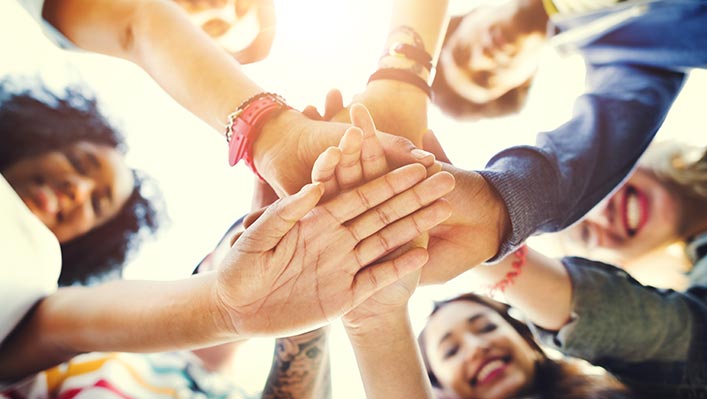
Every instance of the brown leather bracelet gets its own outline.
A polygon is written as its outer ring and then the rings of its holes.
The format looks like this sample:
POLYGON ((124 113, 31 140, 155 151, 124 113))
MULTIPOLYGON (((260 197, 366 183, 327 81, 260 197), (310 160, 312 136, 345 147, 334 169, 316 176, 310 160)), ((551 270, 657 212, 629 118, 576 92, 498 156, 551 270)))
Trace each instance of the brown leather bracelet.
POLYGON ((394 43, 382 57, 391 56, 403 57, 416 63, 423 67, 429 72, 432 70, 432 57, 424 49, 405 43, 394 43))
POLYGON ((431 89, 427 82, 414 73, 403 69, 389 68, 382 68, 373 73, 368 79, 368 83, 377 80, 395 80, 413 85, 421 89, 426 94, 428 98, 431 98, 431 89))

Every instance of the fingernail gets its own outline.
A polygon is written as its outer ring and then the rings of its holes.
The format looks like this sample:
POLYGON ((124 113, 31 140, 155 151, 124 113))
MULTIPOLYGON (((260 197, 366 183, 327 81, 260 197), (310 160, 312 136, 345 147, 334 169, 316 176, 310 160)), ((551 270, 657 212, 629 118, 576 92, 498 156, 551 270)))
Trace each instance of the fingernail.
POLYGON ((418 148, 411 150, 412 155, 417 159, 423 159, 429 157, 433 157, 435 156, 431 153, 418 148))

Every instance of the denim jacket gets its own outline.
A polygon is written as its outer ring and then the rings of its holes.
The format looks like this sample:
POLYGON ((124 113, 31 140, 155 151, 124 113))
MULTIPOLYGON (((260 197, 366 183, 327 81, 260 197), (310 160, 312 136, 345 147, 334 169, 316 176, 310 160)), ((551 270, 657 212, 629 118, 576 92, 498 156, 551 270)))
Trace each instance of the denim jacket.
POLYGON ((707 0, 646 0, 623 2, 611 7, 579 15, 552 17, 559 32, 552 40, 565 51, 574 49, 584 56, 587 66, 587 91, 576 100, 572 119, 553 131, 539 133, 535 146, 517 146, 506 149, 495 155, 480 173, 498 192, 505 202, 512 224, 512 234, 503 244, 496 259, 503 257, 534 233, 562 230, 579 219, 625 178, 655 135, 683 84, 688 69, 707 67, 707 0))
MULTIPOLYGON (((707 398, 707 286, 696 284, 684 292, 659 289, 642 285, 622 270, 612 266, 581 258, 569 257, 563 259, 563 263, 569 273, 573 288, 573 319, 557 332, 544 331, 536 326, 531 326, 537 337, 544 343, 561 351, 566 354, 587 360, 608 370, 643 398, 707 398)), ((707 257, 700 260, 707 265, 707 257)))

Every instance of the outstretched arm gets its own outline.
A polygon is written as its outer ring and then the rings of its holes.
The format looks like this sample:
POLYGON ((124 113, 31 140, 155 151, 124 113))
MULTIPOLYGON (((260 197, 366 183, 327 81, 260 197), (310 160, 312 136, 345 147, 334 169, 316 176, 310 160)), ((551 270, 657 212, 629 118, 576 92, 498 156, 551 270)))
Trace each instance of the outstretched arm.
MULTIPOLYGON (((366 393, 368 398, 432 398, 431 387, 426 375, 408 316, 407 303, 417 284, 420 272, 414 272, 385 287, 349 312, 342 318, 354 350, 366 393)), ((356 184, 384 173, 387 167, 382 151, 375 134, 375 128, 361 105, 353 105, 351 109, 351 118, 359 129, 353 128, 345 135, 337 149, 332 149, 322 156, 313 175, 313 181, 323 182, 332 188, 356 184)))
POLYGON ((292 335, 324 325, 349 310, 386 285, 422 266, 428 257, 424 249, 416 248, 372 266, 368 265, 445 219, 450 211, 445 203, 437 200, 453 188, 453 178, 441 173, 426 179, 426 169, 417 163, 395 170, 317 206, 323 194, 322 185, 309 185, 295 195, 281 199, 272 206, 238 239, 217 271, 172 282, 119 281, 93 287, 66 287, 42 300, 0 348, 0 380, 11 380, 62 362, 78 353, 90 351, 158 351, 200 347, 253 336, 292 335))
POLYGON ((640 391, 641 387, 655 386, 655 377, 670 364, 671 375, 664 375, 659 385, 669 390, 661 395, 672 396, 681 388, 704 390, 704 381, 694 377, 689 370, 703 369, 707 364, 700 348, 705 339, 707 315, 704 306, 705 294, 701 288, 693 289, 685 293, 657 289, 641 285, 624 271, 609 265, 581 258, 571 257, 558 260, 548 258, 529 250, 526 264, 519 269, 520 274, 508 279, 515 257, 511 254, 499 264, 477 267, 472 273, 488 285, 494 286, 504 279, 510 280, 503 292, 509 303, 521 311, 535 327, 535 332, 544 343, 569 355, 585 359, 608 369, 624 382, 640 391))
MULTIPOLYGON (((79 48, 128 60, 143 68, 168 93, 185 108, 223 134, 230 114, 247 99, 266 90, 246 76, 235 59, 227 54, 209 37, 190 22, 185 12, 173 2, 164 0, 45 0, 43 17, 79 48)), ((325 148, 337 145, 348 125, 336 123, 310 120, 298 111, 286 110, 278 113, 264 122, 259 134, 252 144, 253 159, 258 171, 280 196, 296 192, 306 183, 314 161, 325 148)), ((420 159, 411 154, 413 146, 389 136, 384 142, 387 151, 403 159, 403 163, 418 162, 432 163, 432 157, 420 159)))

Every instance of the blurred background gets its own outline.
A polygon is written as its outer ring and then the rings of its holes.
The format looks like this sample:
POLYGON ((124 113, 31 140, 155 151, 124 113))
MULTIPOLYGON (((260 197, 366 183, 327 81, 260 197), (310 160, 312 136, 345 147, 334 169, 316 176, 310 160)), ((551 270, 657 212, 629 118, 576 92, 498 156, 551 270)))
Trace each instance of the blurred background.
MULTIPOLYGON (((51 88, 60 89, 70 82, 83 82, 94 90, 104 111, 125 133, 129 147, 127 162, 154 177, 163 193, 170 222, 164 223, 156 239, 148 241, 126 269, 126 278, 168 280, 187 276, 233 221, 249 211, 254 177, 243 164, 230 169, 226 163, 227 147, 222 137, 171 99, 140 69, 126 62, 98 55, 57 49, 45 38, 38 26, 14 0, 1 0, 0 5, 0 26, 4 26, 4 34, 0 39, 0 74, 39 75, 51 88)), ((346 102, 365 86, 368 76, 374 71, 387 31, 391 2, 378 0, 337 1, 323 0, 276 0, 277 33, 270 55, 263 61, 244 66, 244 71, 264 89, 282 94, 292 106, 300 109, 309 104, 323 108, 325 94, 331 88, 340 88, 346 102)), ((584 88, 584 69, 581 57, 574 55, 562 57, 549 48, 545 53, 527 105, 520 114, 477 122, 458 122, 445 117, 432 106, 430 123, 454 164, 464 168, 481 168, 495 152, 512 145, 533 143, 536 132, 551 129, 566 120, 571 114, 573 100, 584 88)), ((702 97, 707 90, 707 72, 695 71, 690 78, 659 135, 703 145, 707 124, 702 97)), ((330 344, 334 397, 365 397, 352 352, 342 328, 335 323, 330 344)), ((272 340, 253 340, 240 352, 242 368, 235 377, 249 392, 261 390, 272 359, 272 340)), ((419 330, 431 308, 432 300, 446 298, 475 287, 469 277, 461 276, 445 285, 418 289, 410 304, 414 327, 419 330)), ((461 13, 476 5, 476 0, 451 1, 451 12, 461 13)), ((558 252, 551 239, 534 239, 534 245, 551 253, 558 252)))

